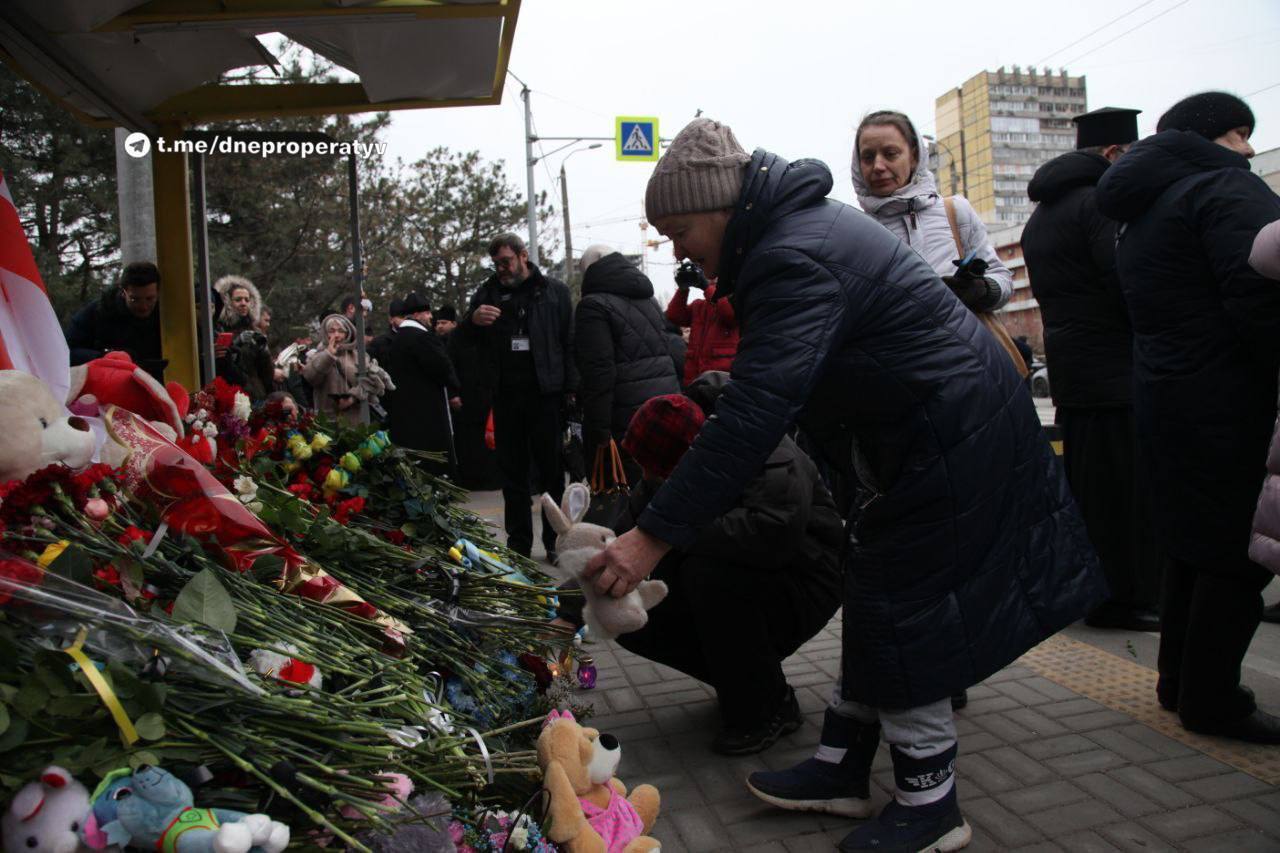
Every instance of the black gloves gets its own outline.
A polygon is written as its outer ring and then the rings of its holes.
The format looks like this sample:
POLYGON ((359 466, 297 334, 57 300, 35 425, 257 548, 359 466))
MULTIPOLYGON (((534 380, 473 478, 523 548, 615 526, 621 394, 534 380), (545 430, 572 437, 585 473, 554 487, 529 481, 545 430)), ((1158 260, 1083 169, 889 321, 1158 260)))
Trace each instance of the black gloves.
POLYGON ((686 289, 692 287, 705 290, 708 284, 707 280, 700 267, 689 260, 685 260, 678 267, 675 274, 675 281, 678 287, 686 289))
POLYGON ((1001 289, 998 283, 992 279, 984 277, 976 278, 958 275, 941 277, 943 280, 969 309, 976 312, 984 312, 993 310, 999 303, 1001 295, 1001 289))
POLYGON ((999 303, 1001 296, 1000 284, 984 276, 989 264, 974 252, 967 256, 964 261, 952 261, 958 270, 952 275, 941 278, 971 311, 984 312, 993 310, 999 303))

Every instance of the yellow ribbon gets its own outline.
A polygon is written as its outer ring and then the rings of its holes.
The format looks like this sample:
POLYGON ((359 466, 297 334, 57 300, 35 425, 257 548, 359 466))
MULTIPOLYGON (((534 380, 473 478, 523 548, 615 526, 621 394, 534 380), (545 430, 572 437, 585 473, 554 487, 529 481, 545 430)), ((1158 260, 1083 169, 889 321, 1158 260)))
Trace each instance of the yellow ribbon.
POLYGON ((78 665, 111 714, 120 730, 123 743, 127 747, 133 746, 139 739, 139 735, 110 685, 83 651, 83 645, 87 636, 87 628, 82 628, 72 646, 64 650, 78 665))

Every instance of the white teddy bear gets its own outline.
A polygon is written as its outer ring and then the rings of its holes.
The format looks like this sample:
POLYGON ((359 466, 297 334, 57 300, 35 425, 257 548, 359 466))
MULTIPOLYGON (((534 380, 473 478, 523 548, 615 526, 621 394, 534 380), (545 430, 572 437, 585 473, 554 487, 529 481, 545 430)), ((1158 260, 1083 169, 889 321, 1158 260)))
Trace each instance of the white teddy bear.
POLYGON ((0 482, 23 478, 48 465, 62 463, 73 469, 83 468, 89 464, 95 451, 96 440, 87 421, 77 416, 69 416, 61 402, 56 399, 41 380, 23 371, 3 369, 0 373, 0 482))

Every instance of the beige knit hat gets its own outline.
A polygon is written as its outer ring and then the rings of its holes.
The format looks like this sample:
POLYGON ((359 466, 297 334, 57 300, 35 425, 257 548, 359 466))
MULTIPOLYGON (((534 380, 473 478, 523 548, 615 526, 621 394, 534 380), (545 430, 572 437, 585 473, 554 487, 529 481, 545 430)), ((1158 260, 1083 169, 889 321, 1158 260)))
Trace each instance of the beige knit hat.
POLYGON ((666 216, 732 208, 738 200, 744 178, 744 167, 750 160, 750 156, 740 145, 729 127, 708 118, 696 118, 681 130, 658 163, 648 183, 645 196, 646 216, 650 222, 666 216))

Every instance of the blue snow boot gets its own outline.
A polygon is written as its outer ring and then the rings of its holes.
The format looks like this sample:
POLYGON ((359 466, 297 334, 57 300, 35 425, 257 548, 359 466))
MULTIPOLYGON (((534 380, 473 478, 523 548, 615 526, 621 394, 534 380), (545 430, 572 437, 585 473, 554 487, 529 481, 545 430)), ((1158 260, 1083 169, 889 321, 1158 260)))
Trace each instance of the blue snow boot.
POLYGON ((869 790, 871 765, 880 741, 880 723, 862 723, 839 715, 827 708, 818 754, 831 759, 810 758, 791 768, 780 771, 756 771, 747 780, 747 788, 761 800, 783 809, 826 813, 855 818, 867 818, 873 813, 869 790))
POLYGON ((947 853, 965 848, 971 840, 971 830, 959 810, 953 777, 956 749, 954 745, 941 754, 922 759, 911 758, 894 747, 890 749, 894 764, 896 785, 901 794, 908 797, 950 783, 948 792, 941 799, 922 805, 906 806, 895 797, 889 802, 874 821, 858 827, 841 842, 838 849, 844 853, 947 853))

